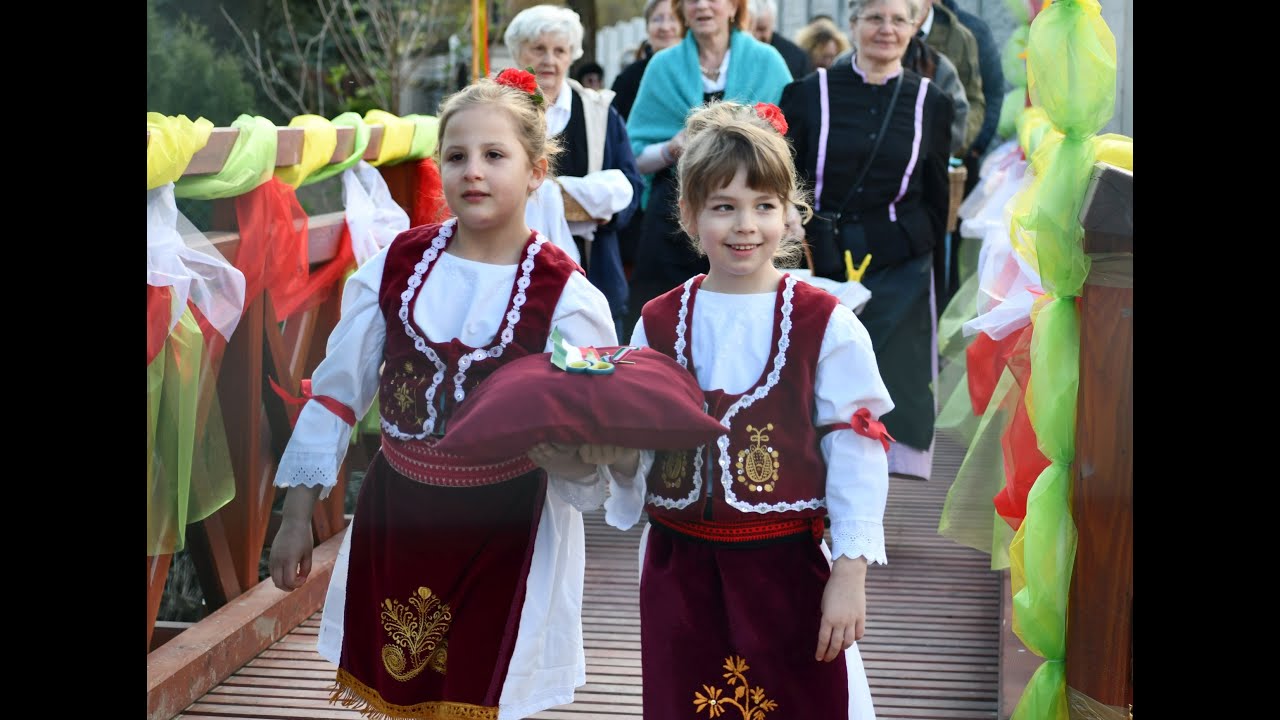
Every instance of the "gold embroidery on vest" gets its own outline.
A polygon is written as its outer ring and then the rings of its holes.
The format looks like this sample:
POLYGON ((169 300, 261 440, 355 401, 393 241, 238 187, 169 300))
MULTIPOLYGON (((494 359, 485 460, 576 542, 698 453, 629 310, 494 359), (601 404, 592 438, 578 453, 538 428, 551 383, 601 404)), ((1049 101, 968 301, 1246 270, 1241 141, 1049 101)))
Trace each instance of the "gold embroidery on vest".
POLYGON ((679 488, 683 482, 686 462, 688 454, 686 451, 663 452, 660 476, 664 487, 670 489, 679 488))
POLYGON ((399 406, 399 410, 403 412, 414 405, 415 401, 410 386, 408 382, 402 382, 396 389, 394 397, 399 406))
POLYGON ((409 603, 414 609, 385 598, 381 616, 383 626, 395 644, 383 645, 382 656, 384 667, 391 676, 402 682, 412 679, 428 667, 444 675, 448 641, 444 637, 448 632, 452 618, 451 609, 426 587, 419 587, 415 596, 410 597, 409 603), (407 663, 403 648, 408 650, 409 658, 407 663))
POLYGON ((695 713, 707 709, 709 718, 716 718, 725 713, 728 707, 736 708, 744 720, 762 720, 767 713, 777 709, 777 702, 767 698, 765 690, 759 686, 751 688, 744 674, 750 668, 743 658, 735 655, 726 659, 723 668, 727 671, 722 676, 733 689, 733 698, 726 696, 720 688, 705 684, 702 685, 704 693, 694 692, 695 713))
POLYGON ((738 453, 736 465, 738 482, 745 484, 748 489, 754 492, 773 491, 778 478, 779 453, 770 446, 764 445, 771 439, 763 432, 774 430, 773 424, 769 423, 763 428, 756 428, 749 424, 746 428, 748 433, 755 432, 750 436, 755 445, 738 453))

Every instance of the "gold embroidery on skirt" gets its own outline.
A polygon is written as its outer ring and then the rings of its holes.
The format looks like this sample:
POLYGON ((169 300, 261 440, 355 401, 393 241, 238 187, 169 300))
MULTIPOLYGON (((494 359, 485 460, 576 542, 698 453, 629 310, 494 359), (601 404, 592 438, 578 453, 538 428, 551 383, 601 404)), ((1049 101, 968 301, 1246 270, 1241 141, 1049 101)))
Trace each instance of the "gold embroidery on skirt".
POLYGON ((702 686, 705 693, 695 692, 694 697, 695 712, 701 712, 705 707, 710 718, 716 718, 725 713, 727 707, 737 708, 743 720, 762 720, 767 713, 777 709, 777 703, 766 696, 766 692, 760 685, 752 689, 745 676, 749 667, 743 658, 735 655, 726 659, 723 667, 727 672, 722 675, 726 680, 726 684, 733 688, 733 698, 725 696, 722 689, 705 684, 702 686))
POLYGON ((779 460, 779 453, 770 446, 764 445, 771 439, 763 432, 774 430, 774 425, 770 423, 763 428, 756 428, 748 424, 746 430, 754 433, 750 438, 755 445, 739 452, 736 463, 737 471, 737 481, 746 485, 752 492, 773 491, 778 478, 779 460))
POLYGON ((684 474, 687 455, 685 451, 662 452, 661 479, 665 488, 672 489, 680 487, 684 478, 684 474))
POLYGON ((499 708, 449 701, 431 701, 408 706, 395 705, 384 700, 377 691, 365 685, 345 670, 338 668, 335 685, 331 690, 330 702, 354 709, 370 720, 398 720, 403 719, 426 720, 497 720, 499 708))
POLYGON ((444 675, 447 649, 446 635, 452 619, 451 609, 426 587, 419 587, 415 596, 410 597, 409 602, 413 609, 390 599, 385 599, 381 614, 383 626, 395 644, 383 645, 382 658, 387 671, 395 680, 407 681, 418 675, 429 666, 444 675), (403 650, 408 650, 409 656, 407 662, 403 650))

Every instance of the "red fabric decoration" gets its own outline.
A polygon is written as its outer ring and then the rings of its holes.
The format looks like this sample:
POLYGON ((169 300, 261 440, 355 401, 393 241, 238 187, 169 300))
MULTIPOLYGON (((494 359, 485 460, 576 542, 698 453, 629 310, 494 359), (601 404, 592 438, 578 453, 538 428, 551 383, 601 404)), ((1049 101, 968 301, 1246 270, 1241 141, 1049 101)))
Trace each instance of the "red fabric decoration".
POLYGON ((999 341, 992 340, 986 333, 979 333, 966 349, 966 365, 970 398, 974 415, 981 417, 985 412, 1004 369, 1009 351, 1017 341, 1018 333, 1014 333, 999 341))
POLYGON ((415 172, 415 181, 410 216, 410 227, 443 222, 450 215, 442 188, 442 180, 436 163, 431 158, 424 158, 416 163, 415 172))
POLYGON ((789 127, 784 115, 779 107, 770 103, 759 102, 754 107, 758 116, 766 121, 781 135, 785 135, 789 127))
POLYGON ((147 285, 147 348, 148 366, 163 348, 169 334, 169 324, 171 317, 172 294, 168 286, 160 287, 147 285))
MULTIPOLYGON (((329 396, 312 394, 311 379, 305 379, 301 381, 301 397, 295 397, 290 394, 276 382, 274 378, 269 378, 270 385, 277 395, 288 405, 301 406, 310 400, 314 400, 352 427, 358 422, 355 413, 350 407, 329 396)), ((291 412, 291 426, 296 424, 297 416, 291 412)))
MULTIPOLYGON (((625 356, 635 364, 619 364, 612 375, 594 375, 565 372, 550 364, 550 353, 532 354, 503 365, 467 396, 448 423, 445 434, 435 449, 477 461, 494 461, 522 455, 539 442, 574 444, 605 444, 653 450, 691 449, 711 441, 728 430, 703 410, 704 397, 693 376, 669 357, 644 347, 625 356)), ((604 353, 617 348, 599 348, 604 353)))
POLYGON ((998 513, 1014 530, 1018 529, 1027 512, 1027 499, 1033 484, 1050 462, 1040 451, 1025 405, 1025 388, 1012 397, 1016 403, 1012 420, 1001 437, 1006 485, 992 499, 998 513))
POLYGON ((272 299, 278 320, 282 320, 317 306, 329 298, 335 290, 340 291, 343 285, 345 273, 356 268, 356 263, 349 229, 344 220, 339 238, 337 253, 331 260, 321 267, 310 270, 308 279, 293 291, 281 296, 279 301, 274 294, 272 299))
POLYGON ((309 273, 308 248, 308 216, 299 204, 293 188, 274 177, 267 182, 236 198, 236 213, 241 238, 234 265, 244 273, 246 282, 245 307, 252 303, 264 289, 271 293, 271 298, 276 309, 276 321, 283 321, 290 313, 285 311, 297 308, 308 289, 306 285, 309 273))
POLYGON ((1004 407, 1012 412, 1001 435, 1005 478, 1005 485, 992 499, 998 514, 1016 530, 1025 517, 1027 497, 1032 485, 1050 461, 1040 452, 1026 408, 1025 398, 1031 375, 1030 350, 1034 326, 1029 325, 997 342, 982 333, 969 347, 970 386, 975 412, 981 407, 984 413, 1000 376, 1007 367, 1017 385, 1004 399, 1004 407), (975 387, 985 394, 981 398, 976 394, 975 387), (975 369, 981 378, 975 384, 975 369))

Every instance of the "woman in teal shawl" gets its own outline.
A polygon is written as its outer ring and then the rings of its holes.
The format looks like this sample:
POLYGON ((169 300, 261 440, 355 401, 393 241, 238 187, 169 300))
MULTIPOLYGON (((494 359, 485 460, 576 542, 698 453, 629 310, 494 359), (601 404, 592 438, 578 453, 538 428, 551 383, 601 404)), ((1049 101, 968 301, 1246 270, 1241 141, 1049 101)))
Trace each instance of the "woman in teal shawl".
POLYGON ((654 54, 644 74, 626 126, 639 169, 651 184, 636 262, 631 279, 628 329, 633 325, 645 302, 709 268, 706 260, 695 253, 691 241, 678 227, 675 165, 684 147, 683 127, 689 111, 711 100, 733 100, 747 104, 779 102, 782 90, 792 79, 786 64, 774 47, 755 40, 748 31, 746 0, 677 0, 672 4, 682 26, 688 29, 681 43, 654 54))

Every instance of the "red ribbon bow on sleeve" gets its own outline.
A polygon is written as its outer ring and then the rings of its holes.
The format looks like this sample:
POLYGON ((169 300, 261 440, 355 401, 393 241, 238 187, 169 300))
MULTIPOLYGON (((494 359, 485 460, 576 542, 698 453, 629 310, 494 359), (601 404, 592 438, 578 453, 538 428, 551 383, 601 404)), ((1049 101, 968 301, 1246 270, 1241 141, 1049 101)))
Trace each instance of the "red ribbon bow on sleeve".
POLYGON ((883 423, 871 417, 870 411, 865 407, 860 409, 852 416, 850 426, 854 432, 869 438, 880 440, 886 452, 888 453, 890 442, 897 442, 889 433, 883 423))
MULTIPOLYGON (((355 413, 351 408, 329 396, 313 394, 311 380, 305 379, 301 381, 301 397, 294 397, 275 382, 274 378, 269 378, 270 384, 275 393, 286 403, 290 405, 301 406, 310 400, 314 400, 352 427, 358 422, 355 413)), ((291 426, 296 425, 296 413, 291 419, 291 426)))

